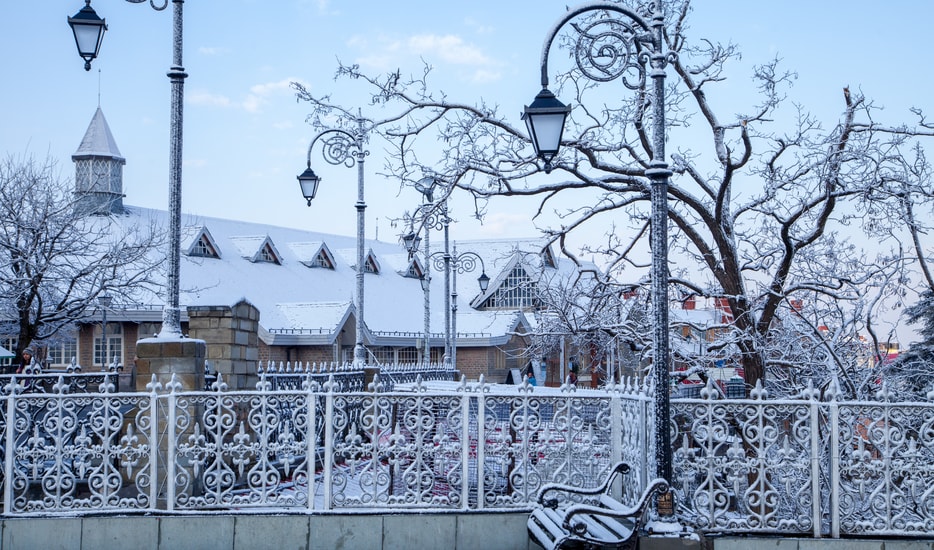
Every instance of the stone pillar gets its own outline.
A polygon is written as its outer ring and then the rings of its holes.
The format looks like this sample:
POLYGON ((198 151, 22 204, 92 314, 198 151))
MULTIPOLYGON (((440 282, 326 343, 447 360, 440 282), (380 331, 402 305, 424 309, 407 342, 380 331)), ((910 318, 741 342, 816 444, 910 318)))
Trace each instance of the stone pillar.
MULTIPOLYGON (((173 377, 182 385, 181 391, 201 391, 204 386, 204 366, 206 343, 202 340, 180 337, 153 337, 137 341, 137 390, 144 392, 153 377, 165 387, 173 377)), ((186 478, 187 482, 179 483, 169 489, 169 463, 170 449, 180 441, 184 441, 201 419, 201 405, 194 405, 185 410, 180 410, 175 413, 188 415, 191 420, 185 433, 175 433, 174 442, 169 442, 169 418, 163 415, 166 411, 165 407, 156 407, 160 415, 156 420, 159 440, 149 442, 155 449, 149 459, 156 462, 157 478, 152 481, 157 484, 156 506, 161 509, 168 509, 171 496, 183 492, 193 495, 201 493, 201 484, 194 474, 195 468, 185 460, 177 460, 174 466, 176 473, 174 480, 186 478)))
POLYGON ((156 375, 156 380, 165 386, 171 379, 174 373, 185 390, 202 390, 204 385, 204 368, 206 344, 203 340, 188 338, 166 338, 155 337, 138 340, 136 346, 137 362, 136 391, 146 391, 146 386, 152 379, 152 374, 156 375))
POLYGON ((258 309, 246 301, 242 301, 232 306, 205 306, 188 308, 189 324, 189 336, 207 341, 207 353, 206 357, 214 371, 222 375, 230 390, 255 389, 259 354, 259 341, 258 337, 259 315, 258 309))

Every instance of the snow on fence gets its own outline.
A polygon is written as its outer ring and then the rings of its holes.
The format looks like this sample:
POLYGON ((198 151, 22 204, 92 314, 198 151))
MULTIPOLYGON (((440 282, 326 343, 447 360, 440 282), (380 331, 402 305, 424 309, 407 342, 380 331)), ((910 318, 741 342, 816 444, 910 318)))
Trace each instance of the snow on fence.
MULTIPOLYGON (((183 391, 177 383, 150 383, 146 392, 118 392, 105 373, 91 385, 74 385, 65 373, 52 385, 29 384, 30 376, 0 376, 0 421, 3 516, 146 512, 273 511, 296 513, 359 511, 528 509, 542 483, 561 482, 585 487, 597 485, 610 465, 621 458, 633 466, 626 489, 637 494, 652 475, 652 390, 629 384, 602 389, 551 388, 415 379, 386 389, 380 376, 364 388, 346 389, 333 373, 322 379, 318 370, 265 368, 254 391, 230 391, 220 377, 207 391, 183 391)), ((808 391, 794 399, 772 400, 758 387, 747 400, 724 400, 710 387, 697 399, 672 399, 674 478, 681 520, 703 532, 790 533, 818 536, 926 535, 934 529, 934 403, 893 403, 883 390, 876 402, 839 401, 835 393, 808 391)))

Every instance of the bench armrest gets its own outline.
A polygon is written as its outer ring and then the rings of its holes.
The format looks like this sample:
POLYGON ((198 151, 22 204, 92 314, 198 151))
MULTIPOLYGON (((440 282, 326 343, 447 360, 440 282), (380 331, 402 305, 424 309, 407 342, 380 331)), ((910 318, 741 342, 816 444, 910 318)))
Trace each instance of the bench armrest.
POLYGON ((630 506, 625 506, 615 509, 584 504, 576 504, 568 507, 565 512, 563 527, 579 535, 581 534, 580 528, 571 523, 574 516, 580 514, 589 514, 603 516, 617 519, 634 518, 638 526, 639 521, 643 514, 650 498, 657 492, 665 492, 670 487, 664 479, 658 478, 651 481, 636 502, 630 506))
POLYGON ((624 462, 618 462, 613 468, 602 485, 594 488, 588 489, 555 483, 546 484, 541 487, 538 494, 537 502, 542 506, 554 509, 558 504, 557 498, 546 499, 546 493, 553 491, 558 491, 586 496, 605 493, 614 481, 617 475, 624 475, 630 471, 630 466, 624 462))

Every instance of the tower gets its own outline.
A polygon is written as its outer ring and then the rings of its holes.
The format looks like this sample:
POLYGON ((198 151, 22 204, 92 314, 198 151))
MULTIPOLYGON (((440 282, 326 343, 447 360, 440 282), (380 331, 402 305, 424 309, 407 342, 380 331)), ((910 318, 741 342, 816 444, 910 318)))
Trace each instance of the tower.
POLYGON ((122 171, 125 160, 121 155, 99 105, 76 152, 71 156, 75 166, 75 180, 76 208, 82 213, 98 215, 118 214, 123 212, 123 194, 122 171))

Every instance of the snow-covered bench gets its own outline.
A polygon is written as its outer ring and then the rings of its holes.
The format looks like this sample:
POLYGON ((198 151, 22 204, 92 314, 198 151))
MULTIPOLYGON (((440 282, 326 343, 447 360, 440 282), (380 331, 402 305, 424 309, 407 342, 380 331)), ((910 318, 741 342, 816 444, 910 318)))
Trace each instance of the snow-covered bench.
POLYGON ((635 548, 638 534, 647 505, 655 492, 667 492, 668 486, 664 479, 652 480, 635 503, 624 503, 613 497, 613 491, 616 480, 630 471, 629 465, 621 462, 616 464, 602 486, 592 489, 584 489, 558 484, 545 484, 539 492, 536 507, 531 514, 527 524, 530 537, 546 550, 552 550, 566 546, 577 546, 603 548, 635 548))

